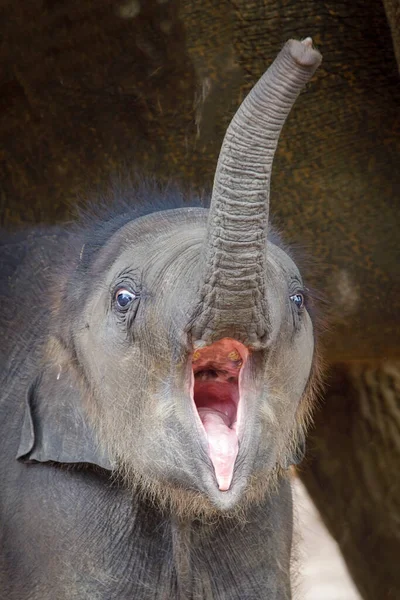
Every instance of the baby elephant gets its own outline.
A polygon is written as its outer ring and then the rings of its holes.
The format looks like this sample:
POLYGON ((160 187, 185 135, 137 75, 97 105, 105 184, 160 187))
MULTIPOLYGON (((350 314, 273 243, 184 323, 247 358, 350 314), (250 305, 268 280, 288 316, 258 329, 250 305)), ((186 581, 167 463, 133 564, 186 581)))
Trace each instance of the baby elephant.
POLYGON ((301 42, 289 41, 237 111, 226 133, 216 170, 210 208, 184 207, 140 214, 129 205, 71 227, 34 230, 6 238, 1 247, 0 374, 0 528, 0 597, 9 600, 281 600, 291 598, 289 570, 292 532, 291 490, 286 473, 290 465, 297 462, 318 376, 313 325, 300 272, 275 235, 267 233, 271 166, 280 131, 297 96, 322 60, 309 38, 301 42))

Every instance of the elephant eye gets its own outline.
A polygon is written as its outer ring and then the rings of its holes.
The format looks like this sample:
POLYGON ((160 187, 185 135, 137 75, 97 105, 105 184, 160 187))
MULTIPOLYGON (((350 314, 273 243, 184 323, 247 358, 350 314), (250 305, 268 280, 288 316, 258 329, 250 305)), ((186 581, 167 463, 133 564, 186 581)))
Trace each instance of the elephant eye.
POLYGON ((302 293, 299 292, 290 296, 290 300, 295 304, 298 309, 302 309, 303 308, 305 303, 304 296, 302 293))
POLYGON ((130 291, 124 288, 121 288, 116 291, 115 295, 115 299, 116 305, 119 310, 124 310, 128 308, 137 297, 137 295, 130 291))

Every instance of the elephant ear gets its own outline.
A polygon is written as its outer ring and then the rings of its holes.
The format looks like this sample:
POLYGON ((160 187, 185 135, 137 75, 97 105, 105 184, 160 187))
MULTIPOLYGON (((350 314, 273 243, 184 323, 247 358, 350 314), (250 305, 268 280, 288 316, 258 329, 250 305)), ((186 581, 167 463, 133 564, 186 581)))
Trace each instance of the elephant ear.
POLYGON ((58 371, 53 367, 45 369, 30 386, 27 393, 19 447, 16 457, 25 461, 52 462, 67 464, 87 463, 99 466, 104 469, 112 470, 114 466, 107 453, 99 444, 94 430, 85 414, 82 401, 82 395, 73 379, 72 375, 67 372, 58 371))

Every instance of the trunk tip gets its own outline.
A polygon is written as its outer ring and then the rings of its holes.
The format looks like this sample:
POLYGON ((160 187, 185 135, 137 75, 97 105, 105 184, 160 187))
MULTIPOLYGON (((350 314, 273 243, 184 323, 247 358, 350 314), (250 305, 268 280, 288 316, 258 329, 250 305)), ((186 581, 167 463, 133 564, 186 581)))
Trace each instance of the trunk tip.
POLYGON ((321 62, 322 58, 321 54, 313 46, 312 37, 307 37, 301 41, 295 40, 288 40, 287 45, 288 49, 291 56, 299 65, 305 67, 309 67, 313 69, 317 68, 321 62))
POLYGON ((301 43, 305 45, 310 48, 312 48, 313 44, 312 39, 311 37, 304 38, 306 39, 301 40, 301 43))

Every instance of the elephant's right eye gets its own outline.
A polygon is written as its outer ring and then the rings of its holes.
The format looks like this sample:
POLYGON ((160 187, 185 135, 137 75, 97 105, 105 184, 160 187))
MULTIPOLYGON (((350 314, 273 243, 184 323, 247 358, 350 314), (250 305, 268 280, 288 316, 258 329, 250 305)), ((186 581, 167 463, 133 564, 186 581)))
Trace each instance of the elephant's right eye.
POLYGON ((127 310, 132 303, 137 297, 137 295, 130 291, 124 288, 120 288, 115 294, 115 299, 116 307, 120 310, 127 310))

